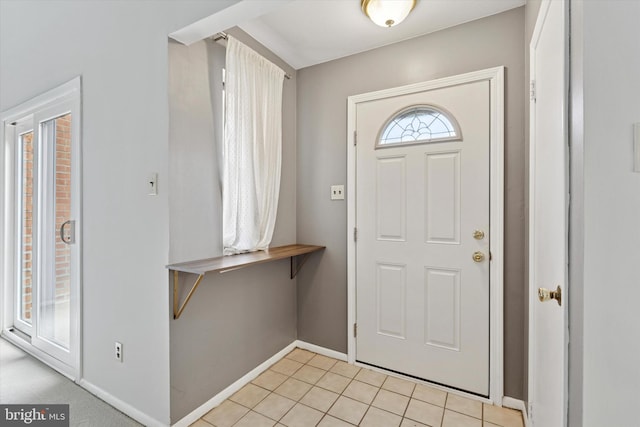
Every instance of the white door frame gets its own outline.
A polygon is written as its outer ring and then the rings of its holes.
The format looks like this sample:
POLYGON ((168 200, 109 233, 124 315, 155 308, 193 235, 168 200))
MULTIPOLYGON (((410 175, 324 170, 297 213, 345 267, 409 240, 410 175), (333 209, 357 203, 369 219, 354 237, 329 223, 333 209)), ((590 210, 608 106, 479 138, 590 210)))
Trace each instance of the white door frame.
POLYGON ((356 340, 354 334, 354 326, 356 319, 356 246, 353 235, 356 225, 356 170, 357 148, 355 138, 357 104, 416 92, 481 81, 490 81, 490 112, 491 116, 490 131, 490 249, 491 258, 490 279, 490 339, 489 400, 496 405, 502 405, 503 393, 503 289, 504 245, 503 241, 504 227, 504 66, 449 77, 388 89, 361 94, 348 97, 347 150, 347 195, 347 203, 348 217, 347 221, 348 239, 347 245, 348 263, 348 362, 354 364, 356 356, 356 340))
MULTIPOLYGON (((4 197, 0 199, 0 242, 3 246, 4 255, 0 257, 0 304, 0 335, 14 344, 72 380, 78 381, 82 376, 82 200, 82 166, 81 125, 82 121, 81 94, 81 77, 79 76, 6 111, 0 112, 0 161, 4 167, 0 175, 0 185, 4 192, 4 197), (46 109, 62 105, 68 106, 73 118, 71 131, 72 143, 71 173, 75 177, 72 181, 72 196, 75 201, 71 216, 76 220, 75 236, 76 242, 71 248, 77 261, 72 267, 71 296, 70 302, 72 321, 72 328, 70 332, 70 345, 72 349, 72 367, 25 340, 22 334, 15 331, 14 324, 16 262, 15 255, 16 241, 15 186, 17 165, 15 159, 14 139, 16 135, 12 123, 30 115, 36 116, 46 109)), ((38 309, 35 303, 34 310, 38 309)))

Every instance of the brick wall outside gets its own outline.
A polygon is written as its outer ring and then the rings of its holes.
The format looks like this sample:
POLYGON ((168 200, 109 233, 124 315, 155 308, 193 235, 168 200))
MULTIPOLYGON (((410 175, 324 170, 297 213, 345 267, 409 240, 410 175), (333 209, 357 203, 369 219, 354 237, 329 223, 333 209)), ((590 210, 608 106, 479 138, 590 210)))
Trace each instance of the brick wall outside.
POLYGON ((22 180, 23 184, 22 199, 22 293, 23 297, 21 313, 23 320, 30 322, 31 317, 32 299, 32 247, 33 185, 33 131, 23 135, 21 139, 23 160, 22 180))
MULTIPOLYGON (((56 303, 68 302, 70 294, 70 247, 60 241, 58 231, 63 223, 71 218, 71 115, 69 114, 55 119, 56 127, 55 156, 55 229, 50 231, 55 233, 55 299, 56 303)), ((23 164, 23 195, 22 218, 23 222, 22 237, 22 318, 27 321, 31 320, 32 300, 32 250, 33 228, 33 134, 29 133, 22 136, 23 164)))
POLYGON ((69 114, 56 119, 56 166, 55 170, 56 188, 55 230, 56 234, 55 256, 56 290, 55 294, 56 302, 68 302, 70 294, 70 261, 71 253, 70 246, 61 242, 58 235, 58 231, 64 222, 71 219, 71 115, 69 114))

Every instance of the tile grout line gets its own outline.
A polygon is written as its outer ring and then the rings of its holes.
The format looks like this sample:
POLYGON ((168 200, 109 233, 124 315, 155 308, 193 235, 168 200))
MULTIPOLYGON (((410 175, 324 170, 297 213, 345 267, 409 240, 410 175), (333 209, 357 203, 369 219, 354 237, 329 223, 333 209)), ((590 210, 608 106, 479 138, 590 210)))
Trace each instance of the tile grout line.
MULTIPOLYGON (((378 395, 382 389, 382 386, 388 377, 387 375, 385 379, 382 383, 378 389, 367 409, 363 415, 361 422, 364 419, 369 411, 372 407, 376 408, 376 407, 373 406, 373 403, 378 395)), ((377 409, 383 410, 384 409, 378 408, 377 409)), ((402 418, 400 421, 402 422, 402 418)))
MULTIPOLYGON (((337 398, 326 412, 325 415, 330 415, 329 412, 335 405, 341 397, 349 398, 347 397, 349 396, 344 396, 344 392, 354 380, 354 379, 357 374, 352 378, 346 377, 338 373, 334 372, 331 372, 337 375, 339 375, 350 380, 343 389, 339 394, 338 392, 338 398, 337 398)), ((341 418, 337 417, 334 417, 349 424, 352 424, 347 421, 341 418)), ((337 363, 332 366, 332 368, 337 364, 337 363)), ((331 371, 326 371, 329 372, 331 371)))
MULTIPOLYGON (((445 399, 442 416, 441 423, 441 427, 444 422, 444 418, 447 408, 447 404, 449 400, 450 395, 451 394, 447 392, 445 399)), ((482 419, 481 422, 482 424, 482 419)))
MULTIPOLYGON (((311 391, 315 385, 316 384, 311 384, 311 388, 301 396, 285 415, 281 416, 281 420, 294 408, 299 404, 306 407, 317 410, 316 408, 313 408, 301 402, 301 401, 307 394, 311 392, 311 391)), ((312 353, 314 354, 314 356, 307 361, 300 369, 305 366, 309 366, 308 363, 315 356, 316 353, 312 353)), ((325 415, 326 417, 326 413, 325 411, 323 415, 320 419, 315 425, 317 426, 324 417, 325 415)), ((310 384, 305 381, 301 381, 306 384, 310 384)), ((319 378, 321 378, 325 375, 323 373, 323 376, 319 378)), ((292 376, 288 377, 292 379, 292 376)))
POLYGON ((403 420, 407 417, 405 416, 414 394, 417 388, 417 385, 415 385, 412 391, 410 396, 408 396, 409 399, 405 408, 402 415, 402 420, 403 420))

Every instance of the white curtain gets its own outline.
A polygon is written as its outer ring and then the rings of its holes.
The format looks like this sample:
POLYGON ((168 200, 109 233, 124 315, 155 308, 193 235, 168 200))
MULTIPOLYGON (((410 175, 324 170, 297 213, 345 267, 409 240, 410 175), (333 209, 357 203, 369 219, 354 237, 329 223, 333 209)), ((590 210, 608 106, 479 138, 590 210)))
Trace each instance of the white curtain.
POLYGON ((225 255, 267 249, 272 239, 275 224, 279 193, 281 170, 282 121, 282 96, 284 71, 229 35, 227 43, 226 62, 226 84, 225 133, 223 151, 223 246, 225 255))

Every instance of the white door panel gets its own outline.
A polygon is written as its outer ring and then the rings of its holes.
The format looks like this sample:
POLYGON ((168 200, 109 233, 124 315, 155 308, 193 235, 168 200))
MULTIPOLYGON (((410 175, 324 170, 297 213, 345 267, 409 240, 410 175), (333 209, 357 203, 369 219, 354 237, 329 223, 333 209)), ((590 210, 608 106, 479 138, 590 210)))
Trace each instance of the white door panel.
POLYGON ((455 351, 460 351, 460 288, 461 274, 460 270, 447 270, 439 268, 427 268, 425 270, 425 309, 426 313, 425 320, 425 344, 455 351))
POLYGON ((376 308, 376 333, 402 339, 406 339, 406 265, 402 264, 392 264, 378 263, 376 267, 376 298, 378 306, 376 308))
POLYGON ((72 302, 75 293, 74 284, 79 254, 74 242, 65 243, 61 237, 75 235, 74 213, 78 211, 77 198, 73 187, 77 179, 72 158, 77 145, 72 143, 72 135, 73 121, 78 119, 72 113, 74 106, 73 102, 67 102, 42 111, 35 115, 36 135, 40 153, 37 192, 38 213, 34 220, 37 235, 36 244, 38 252, 37 279, 34 310, 36 321, 36 331, 31 336, 31 344, 70 366, 74 366, 78 351, 74 337, 77 327, 74 311, 79 309, 72 302))
POLYGON ((566 95, 565 48, 566 44, 565 25, 565 1, 554 0, 542 3, 531 45, 531 77, 535 84, 535 95, 531 101, 530 188, 530 322, 529 396, 533 425, 541 427, 560 427, 566 425, 566 366, 567 300, 567 180, 566 95), (562 290, 562 306, 554 301, 539 302, 537 295, 538 288, 556 289, 559 284, 562 290))
POLYGON ((449 152, 425 154, 425 192, 426 196, 425 205, 425 242, 430 243, 441 243, 460 244, 460 187, 461 181, 460 172, 460 150, 449 152))
POLYGON ((488 80, 469 83, 392 97, 358 104, 356 114, 358 140, 356 188, 357 192, 356 221, 358 229, 357 256, 357 360, 486 396, 489 392, 489 265, 490 105, 488 80), (414 105, 430 105, 449 113, 458 121, 462 135, 461 140, 435 142, 375 148, 381 128, 396 113, 414 105), (471 257, 478 250, 486 256, 482 262, 475 262, 471 257), (485 237, 479 240, 473 237, 474 230, 483 230, 485 237))
POLYGON ((380 157, 376 159, 376 210, 377 214, 376 229, 376 235, 378 240, 396 241, 406 241, 406 209, 407 205, 406 168, 407 161, 406 156, 395 156, 393 157, 380 157))

